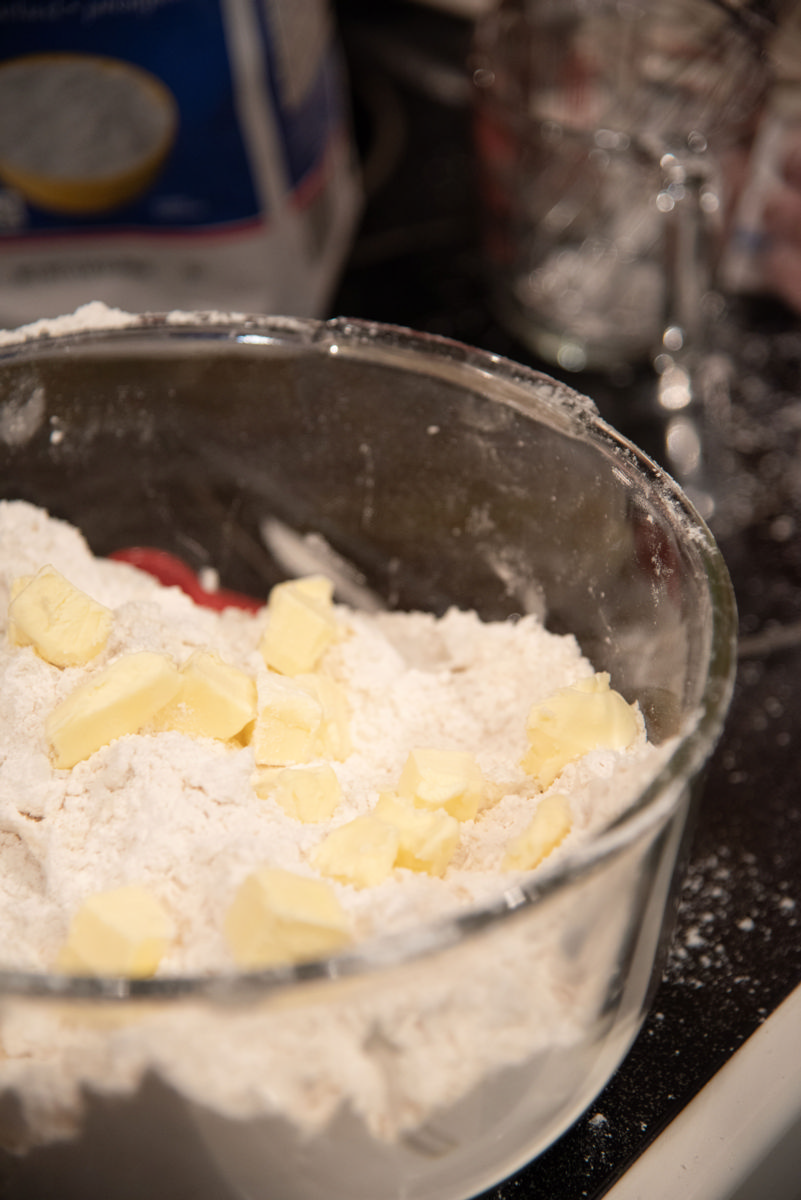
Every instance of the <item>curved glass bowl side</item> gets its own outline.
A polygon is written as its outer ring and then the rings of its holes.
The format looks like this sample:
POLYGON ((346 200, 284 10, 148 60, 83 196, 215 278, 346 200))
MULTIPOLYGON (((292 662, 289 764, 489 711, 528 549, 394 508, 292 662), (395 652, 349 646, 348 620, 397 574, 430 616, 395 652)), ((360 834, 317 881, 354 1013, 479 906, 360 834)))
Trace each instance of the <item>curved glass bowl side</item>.
POLYGON ((463 1200, 504 1177, 549 1144, 589 1103, 622 1058, 639 1027, 669 921, 670 895, 693 791, 725 717, 734 674, 735 610, 725 566, 710 534, 671 479, 599 419, 590 402, 538 373, 439 338, 365 323, 186 315, 134 317, 120 329, 76 331, 0 347, 0 493, 36 503, 79 526, 99 555, 134 543, 155 545, 220 572, 223 585, 258 595, 294 570, 286 551, 314 532, 352 568, 365 595, 390 606, 444 611, 451 603, 496 620, 539 611, 553 630, 574 632, 585 651, 644 712, 653 741, 677 738, 671 757, 626 813, 564 862, 511 885, 491 901, 443 921, 372 941, 332 959, 251 974, 130 980, 89 979, 11 970, 0 972, 0 1025, 7 1053, 1 1083, 16 1087, 30 1125, 19 1136, 43 1142, 76 1130, 75 1161, 93 1155, 91 1122, 83 1122, 84 1090, 108 1123, 102 1097, 113 1092, 116 1134, 124 1143, 162 1112, 164 1144, 191 1125, 228 1182, 258 1200, 313 1200, 323 1189, 335 1200, 463 1200))
MULTIPOLYGON (((573 631, 597 666, 611 669, 630 698, 639 698, 656 738, 670 736, 691 712, 698 716, 661 774, 620 822, 565 866, 524 889, 524 903, 535 904, 616 854, 644 827, 661 820, 710 751, 724 719, 733 680, 734 606, 725 566, 707 530, 671 480, 599 419, 590 402, 536 372, 439 338, 358 322, 204 316, 137 319, 129 328, 80 332, 8 346, 0 351, 0 385, 12 404, 16 433, 2 438, 3 491, 35 500, 82 527, 98 553, 156 538, 187 558, 201 546, 228 585, 263 592, 284 573, 257 537, 266 514, 300 534, 317 529, 392 606, 444 609, 450 603, 476 607, 486 618, 545 608, 552 628, 573 631)), ((481 910, 323 963, 231 979, 78 980, 7 971, 0 976, 2 990, 82 998, 244 994, 369 972, 447 947, 507 917, 508 897, 481 910)))

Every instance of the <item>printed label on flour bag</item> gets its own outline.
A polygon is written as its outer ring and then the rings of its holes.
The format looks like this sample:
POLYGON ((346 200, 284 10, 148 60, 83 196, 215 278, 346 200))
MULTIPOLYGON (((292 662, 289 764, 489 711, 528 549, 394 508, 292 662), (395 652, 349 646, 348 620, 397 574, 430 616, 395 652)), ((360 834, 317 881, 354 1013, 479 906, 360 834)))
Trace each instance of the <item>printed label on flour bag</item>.
POLYGON ((10 326, 69 311, 92 299, 131 310, 212 309, 320 315, 346 252, 358 207, 358 190, 336 42, 326 0, 0 0, 0 325, 10 326))

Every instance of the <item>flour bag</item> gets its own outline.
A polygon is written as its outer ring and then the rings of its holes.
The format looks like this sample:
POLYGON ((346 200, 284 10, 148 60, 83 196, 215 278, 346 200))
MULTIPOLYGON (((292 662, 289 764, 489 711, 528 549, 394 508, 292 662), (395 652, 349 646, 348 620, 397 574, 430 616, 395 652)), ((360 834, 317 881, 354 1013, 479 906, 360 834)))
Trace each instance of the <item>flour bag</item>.
POLYGON ((327 0, 0 0, 0 327, 65 313, 92 299, 133 311, 161 309, 226 309, 314 316, 322 314, 346 254, 359 206, 359 190, 338 45, 327 0))

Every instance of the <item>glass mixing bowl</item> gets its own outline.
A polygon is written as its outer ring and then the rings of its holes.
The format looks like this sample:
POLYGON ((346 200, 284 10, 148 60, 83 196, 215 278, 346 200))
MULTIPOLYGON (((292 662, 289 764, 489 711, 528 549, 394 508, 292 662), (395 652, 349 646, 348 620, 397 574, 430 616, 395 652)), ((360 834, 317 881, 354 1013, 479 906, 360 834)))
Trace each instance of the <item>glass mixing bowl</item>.
POLYGON ((636 1036, 659 972, 696 784, 726 717, 735 666, 735 603, 725 565, 707 528, 671 479, 599 418, 591 402, 542 374, 446 340, 368 323, 196 314, 126 317, 95 306, 67 319, 41 324, 0 344, 0 456, 3 497, 30 500, 80 527, 97 555, 140 544, 174 553, 196 570, 212 567, 225 587, 258 596, 295 570, 298 549, 325 545, 359 595, 402 609, 472 608, 489 620, 537 610, 553 631, 574 633, 587 657, 643 710, 651 741, 675 740, 662 769, 625 813, 565 861, 457 916, 363 944, 329 960, 246 975, 126 981, 25 973, 0 963, 0 1133, 9 1195, 47 1195, 46 1181, 57 1176, 59 1198, 140 1195, 246 1196, 254 1200, 463 1200, 503 1179, 546 1147, 591 1103, 636 1036))

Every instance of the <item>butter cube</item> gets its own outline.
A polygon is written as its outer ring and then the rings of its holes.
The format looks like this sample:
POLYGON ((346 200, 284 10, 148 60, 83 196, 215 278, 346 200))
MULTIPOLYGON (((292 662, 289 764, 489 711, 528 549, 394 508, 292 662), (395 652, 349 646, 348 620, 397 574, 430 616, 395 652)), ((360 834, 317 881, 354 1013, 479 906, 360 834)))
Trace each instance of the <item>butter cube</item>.
POLYGON ((61 769, 70 768, 116 738, 136 732, 153 719, 157 712, 174 697, 179 687, 179 673, 172 660, 164 655, 143 651, 124 655, 80 685, 50 713, 45 722, 45 730, 53 750, 54 765, 61 769))
POLYGON ((529 825, 520 835, 509 842, 502 864, 504 870, 531 870, 556 848, 571 830, 571 816, 569 802, 565 795, 553 794, 542 798, 529 825))
POLYGON ((316 740, 316 751, 317 755, 343 762, 352 751, 349 728, 350 724, 350 715, 348 702, 344 689, 336 680, 322 673, 300 674, 295 677, 295 682, 309 691, 320 703, 322 712, 321 721, 316 740))
POLYGON ((374 886, 382 882, 390 873, 394 866, 399 846, 399 836, 397 830, 372 814, 366 814, 355 818, 333 830, 318 845, 312 855, 313 864, 322 874, 359 888, 374 886))
POLYGON ((264 682, 259 702, 261 706, 251 738, 256 764, 260 766, 282 766, 310 761, 315 756, 316 740, 322 720, 322 709, 319 701, 304 688, 273 674, 264 682))
POLYGON ((12 641, 19 646, 31 645, 44 660, 60 668, 85 664, 98 655, 106 643, 113 624, 113 613, 74 586, 54 568, 48 564, 18 590, 12 586, 12 598, 9 608, 9 633, 12 641))
POLYGON ((547 788, 567 765, 595 748, 624 749, 633 743, 639 731, 636 706, 628 704, 620 694, 610 688, 610 674, 601 672, 559 690, 544 701, 532 707, 527 718, 527 733, 529 748, 521 762, 523 769, 537 780, 543 789, 547 788))
POLYGON ((271 590, 267 608, 267 625, 260 643, 260 651, 267 667, 284 675, 293 676, 314 671, 322 655, 338 636, 339 628, 331 605, 331 583, 322 577, 311 577, 277 585, 271 590))
POLYGON ((15 600, 20 593, 35 577, 34 575, 23 575, 15 578, 12 582, 9 589, 9 604, 15 600))
POLYGON ((60 969, 75 974, 108 975, 142 978, 153 975, 173 936, 173 926, 161 903, 146 889, 136 886, 125 886, 90 896, 73 917, 66 942, 59 955, 58 964, 60 969))
POLYGON ((270 591, 270 599, 284 591, 290 591, 300 595, 326 608, 330 607, 333 601, 333 582, 328 577, 318 574, 291 579, 275 585, 270 591))
POLYGON ((459 821, 473 819, 484 801, 485 791, 483 775, 473 755, 468 752, 422 748, 411 751, 401 773, 397 789, 400 796, 422 809, 443 809, 459 821))
POLYGON ((335 811, 342 798, 342 790, 338 779, 332 767, 328 763, 306 767, 284 768, 277 771, 269 771, 256 778, 254 785, 257 794, 263 798, 270 795, 289 816, 303 823, 317 823, 329 820, 335 811))
POLYGON ((283 869, 263 867, 247 877, 239 889, 225 917, 225 932, 235 960, 242 968, 250 970, 322 957, 336 952, 350 941, 349 921, 332 888, 324 881, 306 877, 283 869))
POLYGON ((175 697, 155 716, 154 727, 159 730, 174 730, 195 736, 226 740, 234 737, 255 717, 257 708, 257 693, 255 680, 245 672, 223 661, 214 653, 197 649, 180 669, 180 685, 175 697))
POLYGON ((399 840, 395 866, 439 876, 444 875, 459 841, 459 822, 443 809, 427 810, 417 809, 402 801, 390 793, 382 793, 373 809, 374 815, 395 829, 399 840))

